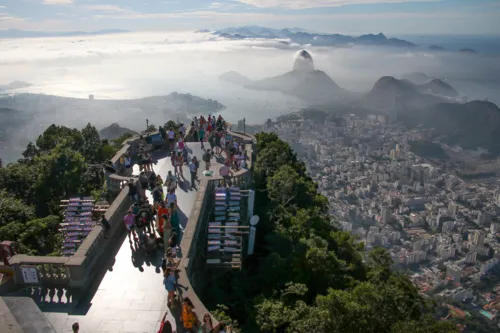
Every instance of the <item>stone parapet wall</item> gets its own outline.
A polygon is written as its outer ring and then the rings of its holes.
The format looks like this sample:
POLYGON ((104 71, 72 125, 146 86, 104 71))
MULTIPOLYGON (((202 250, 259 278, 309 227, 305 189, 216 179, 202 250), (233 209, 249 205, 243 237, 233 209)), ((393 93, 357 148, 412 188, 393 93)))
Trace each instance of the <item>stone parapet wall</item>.
POLYGON ((120 164, 120 158, 128 152, 133 157, 139 150, 139 135, 126 140, 121 148, 111 160, 117 167, 118 174, 109 175, 110 180, 107 184, 112 184, 112 188, 108 189, 117 194, 107 211, 105 215, 111 226, 107 240, 104 236, 105 231, 101 225, 96 225, 79 247, 74 255, 66 257, 15 255, 10 261, 14 270, 14 282, 19 287, 24 285, 21 269, 21 266, 37 267, 41 284, 47 287, 69 288, 84 289, 88 287, 98 270, 94 269, 96 265, 114 243, 126 232, 122 220, 133 201, 128 197, 128 188, 123 186, 130 178, 124 174, 126 169, 120 164))
MULTIPOLYGON (((187 289, 182 288, 182 296, 187 297, 191 300, 194 306, 196 314, 201 323, 204 313, 210 313, 198 295, 205 287, 206 278, 205 274, 207 270, 206 263, 206 233, 212 206, 215 188, 223 178, 216 175, 207 180, 202 180, 199 186, 195 204, 189 217, 187 226, 185 230, 181 244, 181 250, 183 254, 183 258, 179 267, 180 270, 179 283, 187 289)), ((235 172, 232 180, 235 185, 247 188, 252 187, 252 174, 251 170, 253 163, 253 151, 256 141, 255 137, 236 132, 228 131, 233 137, 246 144, 247 154, 250 158, 247 162, 247 168, 235 172)), ((214 327, 218 325, 217 319, 212 316, 214 327)))

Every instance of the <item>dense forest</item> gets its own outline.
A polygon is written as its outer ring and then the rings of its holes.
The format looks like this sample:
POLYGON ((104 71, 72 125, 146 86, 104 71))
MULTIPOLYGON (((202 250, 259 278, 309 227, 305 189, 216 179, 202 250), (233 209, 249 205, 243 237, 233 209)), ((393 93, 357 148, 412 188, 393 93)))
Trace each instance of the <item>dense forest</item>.
POLYGON ((21 248, 22 253, 34 255, 59 255, 61 240, 58 232, 58 228, 61 218, 59 206, 60 200, 73 195, 90 195, 99 196, 103 191, 104 178, 101 164, 109 160, 115 153, 121 145, 122 140, 118 139, 114 141, 101 140, 96 128, 89 124, 81 130, 68 128, 63 126, 50 125, 38 138, 35 143, 29 143, 22 156, 16 163, 12 163, 0 168, 0 241, 9 240, 18 242, 21 248))
POLYGON ((318 193, 316 185, 306 173, 305 165, 299 161, 289 145, 273 134, 261 133, 257 136, 257 157, 253 167, 256 191, 255 213, 260 216, 257 234, 255 254, 247 258, 241 271, 222 271, 211 277, 207 277, 209 285, 203 297, 205 303, 219 319, 232 322, 238 331, 253 332, 396 333, 439 333, 458 332, 453 323, 435 320, 435 305, 421 297, 407 276, 390 270, 392 261, 387 251, 379 247, 366 254, 362 243, 357 243, 349 234, 338 230, 328 213, 328 200, 318 193))

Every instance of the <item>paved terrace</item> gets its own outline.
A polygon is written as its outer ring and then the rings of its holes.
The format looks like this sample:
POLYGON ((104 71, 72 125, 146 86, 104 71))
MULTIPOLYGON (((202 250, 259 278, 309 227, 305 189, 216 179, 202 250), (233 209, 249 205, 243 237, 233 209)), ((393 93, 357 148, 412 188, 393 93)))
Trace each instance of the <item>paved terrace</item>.
MULTIPOLYGON (((101 256, 110 259, 100 260, 94 269, 99 271, 95 279, 83 293, 75 309, 68 310, 67 304, 72 304, 63 292, 41 295, 37 294, 31 295, 29 289, 12 294, 18 296, 26 295, 34 298, 56 333, 71 332, 71 325, 75 322, 80 323, 80 333, 93 332, 157 332, 164 313, 168 310, 168 319, 176 329, 178 313, 171 314, 167 307, 167 296, 162 283, 161 265, 162 255, 161 250, 146 258, 139 253, 134 253, 124 232, 118 239, 108 239, 103 242, 116 242, 115 246, 106 247, 107 251, 113 252, 101 256)), ((179 187, 176 191, 180 213, 183 235, 186 240, 182 241, 179 257, 185 257, 188 252, 194 252, 190 244, 197 239, 195 234, 200 227, 195 226, 205 215, 201 212, 206 205, 205 192, 209 190, 213 179, 217 178, 222 159, 212 160, 213 177, 206 177, 201 174, 204 169, 204 162, 200 159, 203 153, 199 143, 188 142, 189 158, 196 156, 200 161, 199 177, 202 182, 198 185, 200 192, 191 189, 190 174, 187 166, 182 167, 186 179, 179 183, 179 187), (190 215, 193 222, 191 227, 187 219, 190 215)), ((157 163, 153 168, 164 180, 168 171, 173 169, 167 152, 161 150, 155 152, 153 156, 157 163)), ((182 259, 179 283, 185 287, 184 294, 190 297, 194 291, 188 278, 189 258, 182 259)), ((197 297, 192 297, 197 315, 201 317, 206 310, 197 297)), ((139 174, 138 166, 134 166, 133 175, 139 174)), ((151 194, 146 190, 148 196, 152 202, 151 194)), ((242 174, 246 171, 241 171, 236 174, 242 174)), ((112 226, 116 228, 116 223, 112 226)))

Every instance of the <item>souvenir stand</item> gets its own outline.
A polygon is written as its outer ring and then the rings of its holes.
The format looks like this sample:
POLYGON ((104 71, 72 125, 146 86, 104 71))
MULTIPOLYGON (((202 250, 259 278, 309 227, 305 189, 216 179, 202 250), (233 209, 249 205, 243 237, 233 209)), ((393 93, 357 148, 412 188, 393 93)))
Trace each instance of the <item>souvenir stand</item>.
POLYGON ((208 224, 207 243, 207 264, 219 266, 224 266, 236 269, 241 269, 242 251, 242 235, 248 234, 248 226, 241 226, 241 195, 240 188, 236 187, 227 187, 220 186, 215 189, 214 210, 211 220, 208 224))
POLYGON ((94 204, 95 200, 91 197, 74 197, 67 200, 61 200, 61 204, 60 206, 65 208, 63 224, 61 222, 59 231, 63 234, 64 239, 62 252, 64 256, 70 256, 74 254, 80 245, 91 231, 96 224, 97 219, 94 213, 99 213, 101 214, 106 211, 109 205, 100 205, 96 207, 94 204))

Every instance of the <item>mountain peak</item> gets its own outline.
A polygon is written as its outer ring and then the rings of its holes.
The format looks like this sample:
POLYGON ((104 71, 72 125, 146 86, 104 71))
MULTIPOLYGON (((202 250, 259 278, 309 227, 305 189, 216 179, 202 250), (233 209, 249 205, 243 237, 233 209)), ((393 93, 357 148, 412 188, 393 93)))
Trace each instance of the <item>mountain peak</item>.
POLYGON ((293 70, 296 71, 314 71, 315 69, 313 59, 309 52, 303 49, 303 50, 299 51, 296 53, 294 62, 293 66, 293 70))

